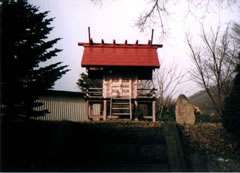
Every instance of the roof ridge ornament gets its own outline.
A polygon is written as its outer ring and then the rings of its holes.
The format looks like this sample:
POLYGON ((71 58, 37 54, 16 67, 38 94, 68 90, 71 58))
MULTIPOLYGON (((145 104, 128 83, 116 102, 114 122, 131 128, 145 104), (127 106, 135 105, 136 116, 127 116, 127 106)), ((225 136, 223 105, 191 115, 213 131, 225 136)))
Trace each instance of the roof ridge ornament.
POLYGON ((91 47, 101 47, 99 46, 109 48, 113 47, 118 48, 154 48, 154 49, 158 48, 162 48, 164 46, 161 44, 152 44, 151 46, 151 40, 149 40, 147 44, 139 44, 139 43, 137 40, 135 44, 130 44, 126 43, 128 44, 122 43, 123 44, 118 43, 117 44, 115 40, 113 40, 113 43, 106 43, 103 41, 102 41, 99 43, 94 43, 92 39, 90 39, 90 43, 88 43, 78 42, 78 46, 91 47))
POLYGON ((93 39, 91 37, 90 40, 89 44, 92 45, 94 44, 93 39))
POLYGON ((152 44, 151 45, 151 40, 148 40, 148 45, 151 46, 152 44))
POLYGON ((154 29, 152 29, 151 40, 151 46, 153 42, 154 29))
POLYGON ((91 38, 90 27, 88 27, 88 33, 89 45, 91 42, 91 38))
POLYGON ((121 44, 117 44, 115 39, 113 39, 113 43, 105 43, 103 39, 102 38, 100 43, 94 43, 93 39, 91 37, 90 27, 88 27, 88 36, 89 42, 87 43, 79 42, 78 44, 79 46, 90 47, 88 46, 100 47, 98 46, 109 48, 113 47, 120 48, 154 48, 154 49, 163 47, 163 45, 161 44, 153 44, 153 41, 154 29, 152 29, 151 39, 150 41, 149 39, 147 44, 139 44, 139 42, 140 41, 136 40, 135 44, 129 44, 127 40, 125 40, 125 42, 121 44))

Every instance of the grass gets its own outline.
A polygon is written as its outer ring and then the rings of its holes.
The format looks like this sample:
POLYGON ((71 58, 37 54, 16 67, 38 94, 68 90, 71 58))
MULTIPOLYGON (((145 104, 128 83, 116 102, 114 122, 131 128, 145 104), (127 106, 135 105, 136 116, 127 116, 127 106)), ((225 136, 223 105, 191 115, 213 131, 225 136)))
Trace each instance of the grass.
POLYGON ((158 165, 157 169, 149 169, 149 166, 145 167, 145 171, 158 171, 163 169, 167 170, 166 166, 158 167, 162 165, 167 165, 165 152, 166 148, 162 132, 160 123, 125 121, 121 121, 91 122, 79 123, 67 121, 35 121, 37 120, 23 121, 3 121, 2 124, 2 171, 102 171, 107 170, 107 168, 112 167, 111 171, 118 171, 119 164, 127 165, 122 171, 132 170, 137 171, 142 171, 141 165, 149 165, 154 164, 158 165))

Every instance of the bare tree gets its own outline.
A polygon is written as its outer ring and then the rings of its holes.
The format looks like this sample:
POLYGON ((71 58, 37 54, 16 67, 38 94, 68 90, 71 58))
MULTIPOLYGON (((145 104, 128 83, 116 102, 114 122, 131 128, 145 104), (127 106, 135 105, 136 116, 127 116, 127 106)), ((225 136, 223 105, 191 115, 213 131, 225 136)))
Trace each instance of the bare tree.
POLYGON ((166 0, 155 0, 151 1, 152 4, 150 10, 140 15, 136 23, 136 24, 141 31, 144 31, 146 27, 146 25, 150 23, 151 24, 156 17, 160 19, 161 31, 164 36, 166 34, 166 30, 164 26, 164 23, 163 18, 168 15, 168 11, 166 7, 167 4, 168 6, 168 1, 166 0))
POLYGON ((160 68, 155 71, 153 75, 153 80, 139 80, 138 83, 139 89, 148 89, 152 88, 157 89, 155 94, 157 99, 159 116, 161 118, 163 117, 164 109, 170 109, 171 104, 174 104, 174 100, 173 97, 181 90, 180 85, 184 82, 186 74, 184 71, 180 70, 179 69, 177 65, 173 63, 171 64, 167 63, 166 64, 164 60, 160 60, 161 64, 160 68))
MULTIPOLYGON (((214 11, 217 9, 224 9, 229 8, 236 4, 240 6, 240 1, 234 0, 180 0, 148 0, 148 3, 145 10, 140 14, 135 24, 141 30, 139 31, 144 31, 148 28, 152 28, 153 23, 154 24, 160 24, 161 36, 163 39, 168 34, 168 30, 167 25, 168 21, 171 20, 171 15, 176 13, 170 10, 177 6, 181 7, 185 5, 186 17, 190 15, 195 17, 199 19, 202 19, 206 17, 209 13, 214 11), (199 10, 200 12, 200 17, 199 14, 199 10)), ((96 4, 101 5, 104 3, 104 0, 89 0, 92 2, 96 4)))
POLYGON ((172 20, 169 17, 172 15, 171 10, 173 6, 181 5, 186 5, 186 16, 191 15, 201 19, 206 17, 210 12, 215 11, 213 10, 217 8, 219 9, 223 9, 227 7, 231 7, 231 6, 236 4, 240 5, 239 1, 235 0, 180 0, 182 1, 176 0, 149 0, 150 6, 151 7, 141 14, 140 15, 136 23, 136 24, 140 30, 140 31, 144 31, 147 27, 154 23, 160 23, 162 38, 167 34, 167 30, 166 25, 168 20, 172 20), (197 11, 202 11, 201 16, 197 16, 197 11))
POLYGON ((201 37, 197 40, 194 41, 200 43, 200 44, 196 46, 191 39, 189 35, 186 36, 187 40, 187 44, 189 48, 190 52, 190 56, 193 62, 193 68, 191 72, 192 79, 203 88, 205 89, 213 104, 215 108, 217 113, 221 115, 222 114, 223 104, 224 98, 229 94, 231 81, 232 81, 235 64, 235 59, 236 53, 231 36, 230 38, 229 25, 221 35, 220 27, 217 27, 216 31, 211 30, 207 33, 202 25, 202 32, 201 37))
POLYGON ((240 49, 240 24, 238 23, 234 23, 234 25, 232 29, 233 29, 233 32, 232 37, 234 40, 236 44, 238 49, 240 49))
POLYGON ((166 108, 173 104, 173 97, 179 92, 180 88, 179 86, 184 82, 186 74, 184 71, 178 69, 178 66, 175 64, 165 64, 163 60, 161 60, 161 64, 160 68, 154 73, 153 81, 154 80, 156 86, 154 86, 158 89, 157 93, 157 97, 159 102, 159 116, 162 117, 164 108, 166 108))

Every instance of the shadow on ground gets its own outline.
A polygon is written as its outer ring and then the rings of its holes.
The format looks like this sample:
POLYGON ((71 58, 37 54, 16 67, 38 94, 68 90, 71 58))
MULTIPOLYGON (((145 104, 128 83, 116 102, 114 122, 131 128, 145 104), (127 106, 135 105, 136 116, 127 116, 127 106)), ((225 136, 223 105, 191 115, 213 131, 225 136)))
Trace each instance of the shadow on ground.
POLYGON ((80 123, 65 121, 33 121, 35 120, 25 121, 19 120, 17 121, 2 121, 2 137, 1 141, 2 147, 2 171, 148 171, 168 171, 168 166, 166 152, 166 147, 161 127, 159 123, 122 121, 118 122, 96 122, 80 123))

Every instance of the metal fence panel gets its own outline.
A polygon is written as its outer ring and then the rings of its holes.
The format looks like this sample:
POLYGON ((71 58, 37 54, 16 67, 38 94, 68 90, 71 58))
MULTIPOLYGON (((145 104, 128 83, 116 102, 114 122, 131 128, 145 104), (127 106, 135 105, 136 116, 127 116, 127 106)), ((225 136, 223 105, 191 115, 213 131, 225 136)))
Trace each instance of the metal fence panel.
MULTIPOLYGON (((41 120, 49 120, 56 121, 61 120, 78 121, 76 122, 85 121, 86 119, 86 103, 83 97, 74 97, 60 96, 62 97, 56 96, 44 96, 39 98, 36 102, 42 102, 43 104, 44 105, 34 108, 37 111, 48 110, 49 112, 44 116, 36 117, 32 117, 32 119, 41 120)), ((93 104, 93 109, 92 111, 93 115, 100 115, 101 111, 101 104, 93 104)), ((1 111, 2 113, 1 109, 5 106, 0 104, 0 116, 2 116, 1 111)))
POLYGON ((79 121, 83 121, 85 120, 86 112, 86 104, 83 98, 59 97, 41 97, 41 98, 36 101, 38 101, 43 103, 43 105, 36 108, 35 110, 39 111, 47 109, 50 113, 49 113, 44 116, 39 117, 35 117, 34 119, 43 120, 60 120, 79 121))

